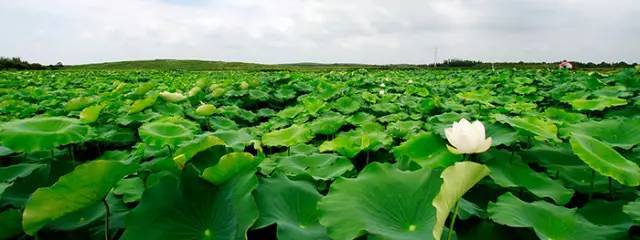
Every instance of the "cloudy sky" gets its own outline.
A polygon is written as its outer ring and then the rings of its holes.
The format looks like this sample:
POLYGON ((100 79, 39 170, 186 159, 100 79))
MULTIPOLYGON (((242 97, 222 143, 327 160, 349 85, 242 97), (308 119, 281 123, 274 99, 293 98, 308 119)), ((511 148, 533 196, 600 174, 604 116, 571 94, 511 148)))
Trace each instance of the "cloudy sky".
POLYGON ((636 0, 375 0, 0 0, 0 56, 18 56, 33 62, 75 64, 123 60, 168 58, 183 59, 198 59, 268 63, 310 62, 408 63, 432 63, 436 47, 439 60, 450 58, 474 59, 486 61, 555 61, 565 59, 596 62, 605 61, 640 62, 640 3, 636 0))

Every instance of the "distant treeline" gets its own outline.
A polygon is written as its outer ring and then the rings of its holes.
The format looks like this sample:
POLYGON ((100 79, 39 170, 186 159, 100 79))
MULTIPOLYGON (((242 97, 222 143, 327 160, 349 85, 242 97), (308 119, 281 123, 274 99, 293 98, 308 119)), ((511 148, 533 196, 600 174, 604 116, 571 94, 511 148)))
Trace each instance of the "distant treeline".
MULTIPOLYGON (((164 59, 131 61, 111 62, 92 64, 65 66, 60 62, 55 65, 44 65, 37 63, 31 63, 24 61, 17 57, 10 58, 0 57, 0 70, 54 70, 58 69, 77 70, 163 70, 167 71, 172 70, 201 71, 239 70, 244 71, 318 71, 341 70, 369 69, 390 70, 405 70, 432 68, 441 69, 457 68, 474 69, 509 68, 557 68, 560 62, 495 62, 495 63, 472 60, 456 59, 448 59, 436 64, 396 64, 380 65, 345 63, 335 63, 331 64, 311 63, 273 64, 264 64, 237 62, 211 61, 201 60, 186 60, 164 59)), ((574 68, 581 69, 614 69, 631 67, 635 64, 625 62, 609 63, 605 62, 597 63, 590 62, 586 63, 581 62, 571 61, 574 68)))
MULTIPOLYGON (((499 62, 491 63, 472 60, 454 59, 447 59, 442 62, 435 65, 435 67, 468 68, 490 68, 494 67, 499 68, 511 67, 522 68, 529 68, 552 67, 557 67, 560 62, 521 62, 499 62)), ((597 63, 589 62, 585 63, 576 61, 570 61, 574 68, 623 68, 630 67, 634 66, 634 63, 627 63, 623 61, 619 62, 609 63, 605 62, 597 63)), ((434 64, 429 64, 428 67, 434 67, 434 64)))
POLYGON ((55 65, 44 65, 37 63, 31 63, 22 60, 18 57, 14 57, 10 58, 0 57, 0 70, 51 70, 60 69, 65 66, 60 62, 55 65))

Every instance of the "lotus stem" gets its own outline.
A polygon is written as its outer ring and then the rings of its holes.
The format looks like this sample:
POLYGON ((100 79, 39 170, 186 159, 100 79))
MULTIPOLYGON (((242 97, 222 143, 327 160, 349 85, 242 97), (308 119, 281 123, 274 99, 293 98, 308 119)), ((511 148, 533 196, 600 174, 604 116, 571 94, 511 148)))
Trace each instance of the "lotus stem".
POLYGON ((173 152, 170 145, 166 145, 168 149, 170 157, 173 157, 173 152))
POLYGON ((454 213, 453 213, 449 228, 448 236, 447 240, 452 240, 453 235, 453 231, 456 218, 457 218, 459 207, 459 201, 456 201, 454 213))
POLYGON ((366 153, 365 166, 369 164, 370 158, 370 153, 368 150, 366 153))
POLYGON ((105 205, 105 209, 104 226, 104 234, 105 240, 109 240, 109 224, 110 212, 110 208, 105 196, 104 200, 103 198, 104 207, 105 205))
POLYGON ((74 150, 74 146, 72 144, 68 146, 68 150, 70 154, 73 166, 75 167, 76 166, 76 162, 74 150))

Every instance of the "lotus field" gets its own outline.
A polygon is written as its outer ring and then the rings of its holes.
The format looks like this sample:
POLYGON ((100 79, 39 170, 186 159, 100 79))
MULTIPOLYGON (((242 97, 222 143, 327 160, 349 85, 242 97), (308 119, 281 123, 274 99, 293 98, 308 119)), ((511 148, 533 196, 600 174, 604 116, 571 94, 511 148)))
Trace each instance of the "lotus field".
POLYGON ((161 240, 200 239, 232 240, 239 239, 339 239, 557 239, 631 239, 640 237, 640 67, 601 72, 538 69, 464 70, 363 70, 323 72, 266 72, 232 71, 204 72, 174 71, 44 71, 0 72, 0 239, 94 239, 161 240))

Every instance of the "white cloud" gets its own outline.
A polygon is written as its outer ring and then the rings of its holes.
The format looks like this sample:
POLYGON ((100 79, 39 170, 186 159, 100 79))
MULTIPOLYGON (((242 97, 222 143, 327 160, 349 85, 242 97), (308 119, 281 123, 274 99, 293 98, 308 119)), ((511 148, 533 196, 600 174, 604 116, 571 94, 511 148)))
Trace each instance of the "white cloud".
POLYGON ((183 58, 272 63, 299 62, 426 63, 433 61, 433 48, 438 47, 440 58, 463 58, 493 61, 552 61, 566 58, 584 61, 615 61, 640 62, 640 21, 634 21, 640 14, 640 5, 633 0, 606 1, 602 0, 417 0, 394 1, 378 0, 273 0, 269 1, 253 0, 59 0, 44 1, 36 0, 0 0, 0 28, 3 32, 0 42, 0 55, 19 56, 31 61, 50 63, 62 61, 68 64, 121 60, 163 58, 183 58))

